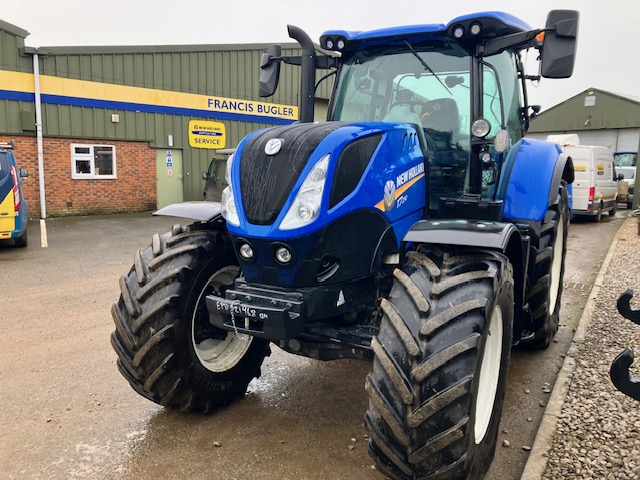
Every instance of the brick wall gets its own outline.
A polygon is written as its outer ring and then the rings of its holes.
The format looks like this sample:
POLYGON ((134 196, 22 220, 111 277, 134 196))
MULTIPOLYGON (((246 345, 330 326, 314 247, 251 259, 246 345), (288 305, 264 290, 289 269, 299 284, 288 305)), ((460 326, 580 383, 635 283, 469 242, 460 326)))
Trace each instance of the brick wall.
MULTIPOLYGON (((43 142, 44 160, 45 195, 47 216, 118 213, 154 210, 156 206, 156 151, 145 142, 106 141, 100 140, 59 138, 45 138, 43 142), (117 179, 72 179, 71 143, 115 145, 117 179)), ((28 207, 28 214, 30 218, 40 217, 40 202, 38 176, 37 144, 35 137, 25 137, 0 135, 0 142, 7 142, 13 139, 15 143, 14 155, 20 168, 28 168, 29 178, 23 181, 23 188, 28 207)))

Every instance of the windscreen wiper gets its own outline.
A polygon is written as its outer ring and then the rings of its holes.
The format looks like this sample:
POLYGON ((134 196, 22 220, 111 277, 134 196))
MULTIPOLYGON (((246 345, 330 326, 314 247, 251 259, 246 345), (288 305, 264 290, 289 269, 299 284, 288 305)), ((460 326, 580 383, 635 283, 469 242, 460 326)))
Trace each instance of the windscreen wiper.
POLYGON ((418 59, 425 69, 427 71, 431 73, 441 84, 447 91, 451 95, 453 94, 446 85, 442 81, 436 73, 429 66, 418 54, 408 41, 405 38, 404 42, 407 46, 413 55, 418 59))

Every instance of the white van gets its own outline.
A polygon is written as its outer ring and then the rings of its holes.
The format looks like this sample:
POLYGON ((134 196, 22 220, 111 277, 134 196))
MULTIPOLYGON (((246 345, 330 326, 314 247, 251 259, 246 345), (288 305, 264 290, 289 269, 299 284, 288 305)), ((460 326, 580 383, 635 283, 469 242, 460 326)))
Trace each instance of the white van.
POLYGON ((575 172, 575 179, 573 185, 573 215, 591 215, 595 221, 599 221, 603 212, 607 212, 612 216, 616 214, 617 204, 617 181, 612 152, 608 148, 599 146, 569 146, 563 147, 564 152, 572 158, 575 172))

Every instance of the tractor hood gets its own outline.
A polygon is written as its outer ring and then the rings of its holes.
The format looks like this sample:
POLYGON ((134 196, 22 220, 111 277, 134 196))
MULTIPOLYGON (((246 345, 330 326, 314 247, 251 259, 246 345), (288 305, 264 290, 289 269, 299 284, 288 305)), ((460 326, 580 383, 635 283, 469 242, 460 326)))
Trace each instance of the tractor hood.
MULTIPOLYGON (((238 216, 238 222, 228 222, 229 231, 238 234, 281 239, 305 235, 354 210, 371 210, 384 215, 390 224, 415 210, 415 204, 410 208, 395 208, 395 188, 418 176, 424 178, 424 153, 415 127, 405 124, 381 122, 360 123, 338 122, 306 123, 264 129, 248 136, 241 142, 230 165, 230 183, 238 216), (313 206, 313 221, 306 223, 287 222, 287 216, 293 209, 300 208, 301 200, 307 190, 316 191, 322 189, 317 207, 313 206), (313 171, 320 163, 323 167, 321 172, 313 171), (385 206, 385 187, 388 202, 385 206)), ((424 180, 421 192, 413 198, 420 204, 424 204, 424 180)))
POLYGON ((425 166, 423 148, 415 127, 407 124, 379 122, 364 123, 328 122, 315 124, 306 123, 261 130, 245 138, 228 164, 230 177, 229 190, 223 200, 223 210, 241 267, 248 281, 290 287, 344 282, 370 274, 382 256, 398 251, 400 240, 424 212, 426 193, 425 166), (286 256, 278 258, 278 250, 286 256))

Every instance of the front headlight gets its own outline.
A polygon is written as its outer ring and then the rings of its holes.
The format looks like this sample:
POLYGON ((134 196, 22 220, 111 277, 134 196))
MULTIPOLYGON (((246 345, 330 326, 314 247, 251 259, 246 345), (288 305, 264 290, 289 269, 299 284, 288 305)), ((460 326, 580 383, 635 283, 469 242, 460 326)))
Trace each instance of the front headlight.
POLYGON ((234 155, 232 155, 228 158, 226 167, 225 178, 228 186, 223 190, 221 200, 221 216, 230 224, 236 226, 240 226, 239 217, 237 211, 231 184, 231 171, 234 155))
POLYGON ((227 160, 226 165, 225 176, 225 180, 227 184, 227 185, 231 186, 231 169, 233 162, 234 156, 232 153, 227 160))
POLYGON ((303 183, 291 206, 280 225, 280 230, 289 230, 302 227, 311 223, 319 216, 320 208, 327 174, 327 170, 330 156, 327 154, 315 165, 303 183))

